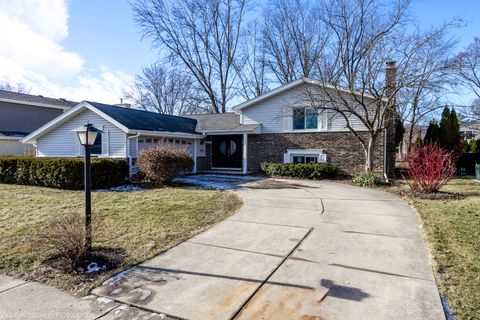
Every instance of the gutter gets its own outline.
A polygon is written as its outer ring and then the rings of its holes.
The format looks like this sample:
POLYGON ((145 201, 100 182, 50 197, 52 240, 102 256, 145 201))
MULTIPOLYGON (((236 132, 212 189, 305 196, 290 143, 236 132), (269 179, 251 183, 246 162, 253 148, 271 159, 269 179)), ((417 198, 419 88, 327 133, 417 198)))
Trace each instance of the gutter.
POLYGON ((387 184, 389 181, 387 173, 387 130, 385 127, 384 132, 384 147, 383 145, 384 153, 384 167, 383 172, 384 178, 387 184))

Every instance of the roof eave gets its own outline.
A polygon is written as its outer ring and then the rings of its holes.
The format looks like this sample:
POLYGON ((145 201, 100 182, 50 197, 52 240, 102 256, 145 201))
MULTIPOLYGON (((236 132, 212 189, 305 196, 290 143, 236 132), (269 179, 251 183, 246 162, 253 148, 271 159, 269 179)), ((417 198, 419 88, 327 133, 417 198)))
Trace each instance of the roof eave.
POLYGON ((180 132, 160 131, 140 130, 129 129, 128 134, 134 134, 145 135, 156 136, 161 137, 161 136, 166 137, 170 137, 189 138, 201 138, 204 136, 200 133, 190 133, 180 132))
MULTIPOLYGON (((377 99, 370 95, 361 93, 361 92, 352 91, 336 87, 332 85, 326 84, 320 81, 309 78, 304 77, 299 79, 298 79, 279 87, 272 90, 264 94, 254 98, 246 101, 232 108, 235 112, 240 111, 255 104, 286 91, 287 91, 300 85, 306 83, 315 85, 352 94, 356 95, 360 95, 370 99, 377 99)), ((382 98, 382 101, 388 102, 388 98, 382 98)))
POLYGON ((29 101, 12 99, 4 98, 0 98, 0 102, 12 103, 17 104, 29 105, 34 106, 56 109, 68 110, 72 108, 71 106, 64 106, 53 104, 44 103, 34 102, 29 101))
POLYGON ((110 122, 125 132, 128 132, 128 128, 127 128, 115 120, 99 110, 85 101, 82 101, 74 107, 65 112, 59 116, 33 132, 20 141, 25 144, 29 144, 36 143, 37 139, 62 124, 69 119, 82 110, 80 109, 86 108, 97 114, 106 120, 110 122))

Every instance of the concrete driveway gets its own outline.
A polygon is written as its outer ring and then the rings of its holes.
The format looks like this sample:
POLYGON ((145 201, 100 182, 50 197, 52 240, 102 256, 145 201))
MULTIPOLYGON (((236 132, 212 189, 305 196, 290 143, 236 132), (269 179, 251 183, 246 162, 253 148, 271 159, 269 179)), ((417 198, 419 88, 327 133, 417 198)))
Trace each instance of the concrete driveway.
MULTIPOLYGON (((445 319, 438 292, 422 238, 418 220, 411 208, 399 198, 384 192, 335 183, 276 180, 262 180, 258 181, 239 179, 230 185, 244 199, 245 205, 240 211, 225 221, 153 259, 130 269, 106 282, 103 286, 94 290, 94 294, 180 319, 407 319, 445 319)), ((201 181, 202 177, 193 177, 189 179, 201 181)))

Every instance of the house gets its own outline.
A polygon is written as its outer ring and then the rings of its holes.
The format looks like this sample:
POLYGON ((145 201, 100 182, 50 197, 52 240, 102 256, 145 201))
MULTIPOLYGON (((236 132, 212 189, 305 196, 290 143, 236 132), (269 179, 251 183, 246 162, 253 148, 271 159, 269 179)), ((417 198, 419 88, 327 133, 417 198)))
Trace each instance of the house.
POLYGON ((76 104, 75 102, 68 101, 64 99, 57 99, 34 95, 0 90, 0 155, 23 155, 29 151, 30 146, 21 143, 21 139, 55 118, 76 104))
MULTIPOLYGON (((33 143, 36 147, 36 156, 41 157, 77 157, 83 155, 73 129, 89 123, 104 131, 96 143, 94 155, 100 157, 127 158, 133 173, 136 169, 135 163, 140 151, 159 142, 164 142, 187 146, 194 160, 194 172, 203 171, 217 171, 237 173, 258 173, 262 162, 281 162, 290 163, 329 162, 334 164, 345 173, 353 175, 363 171, 365 160, 364 152, 359 142, 346 126, 346 120, 338 114, 332 114, 327 111, 320 112, 312 107, 306 91, 315 90, 319 91, 322 84, 312 79, 302 78, 268 92, 234 107, 232 113, 194 115, 183 117, 167 115, 86 101, 84 101, 29 135, 23 139, 23 143, 33 143)), ((378 174, 393 175, 395 151, 394 140, 395 135, 394 126, 388 126, 377 140, 373 152, 374 169, 378 174)), ((359 119, 351 119, 350 124, 360 135, 365 134, 365 128, 359 119)))
POLYGON ((479 140, 480 138, 480 122, 476 121, 470 121, 468 122, 464 121, 466 122, 462 122, 459 129, 462 140, 469 142, 472 140, 479 140))

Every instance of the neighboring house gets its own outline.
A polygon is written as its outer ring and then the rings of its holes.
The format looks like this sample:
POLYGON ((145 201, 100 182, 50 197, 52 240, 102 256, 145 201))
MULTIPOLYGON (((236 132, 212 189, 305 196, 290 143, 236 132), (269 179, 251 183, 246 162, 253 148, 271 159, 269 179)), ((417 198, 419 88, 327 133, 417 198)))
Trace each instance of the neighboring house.
POLYGON ((480 139, 480 122, 465 122, 461 124, 460 129, 460 134, 462 138, 462 140, 469 142, 472 140, 476 140, 480 139))
POLYGON ((29 152, 30 145, 21 144, 21 139, 55 118, 76 104, 77 103, 61 99, 48 98, 42 96, 26 94, 0 90, 0 155, 22 155, 29 152))
MULTIPOLYGON (((141 150, 159 142, 165 142, 184 145, 190 150, 195 163, 194 171, 214 171, 246 173, 258 173, 261 162, 283 162, 288 163, 329 162, 335 164, 342 172, 354 175, 363 171, 365 160, 364 152, 359 142, 346 127, 346 122, 341 116, 324 111, 320 113, 310 107, 310 102, 305 92, 307 88, 318 91, 320 84, 314 80, 303 78, 282 86, 267 93, 234 107, 233 113, 193 115, 186 117, 173 116, 84 101, 67 112, 26 137, 23 142, 36 144, 37 157, 75 157, 83 155, 75 134, 72 130, 82 125, 89 123, 104 131, 98 142, 95 154, 100 157, 127 158, 134 173, 136 160, 141 150)), ((391 174, 394 168, 389 166, 395 154, 394 141, 394 129, 389 128, 382 133, 376 142, 373 157, 375 171, 381 174, 386 173, 391 174)), ((359 120, 352 119, 350 123, 360 135, 365 129, 359 120)))

